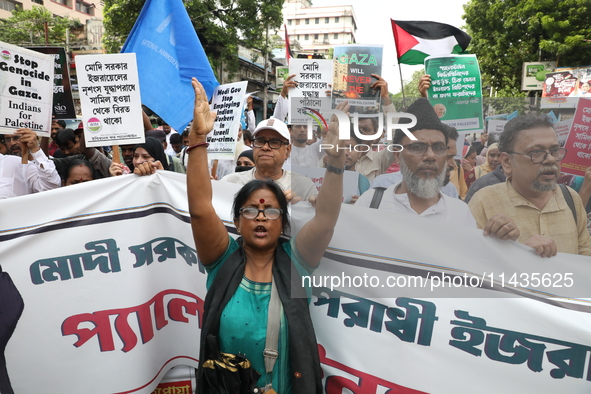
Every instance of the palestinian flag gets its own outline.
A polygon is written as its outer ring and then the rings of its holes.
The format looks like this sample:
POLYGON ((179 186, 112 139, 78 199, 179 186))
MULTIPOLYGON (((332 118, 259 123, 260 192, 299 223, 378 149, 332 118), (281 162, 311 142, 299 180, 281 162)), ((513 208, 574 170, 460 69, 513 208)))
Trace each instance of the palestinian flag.
POLYGON ((399 63, 411 65, 424 64, 424 59, 428 56, 439 56, 464 53, 471 39, 469 35, 457 28, 450 25, 436 22, 424 21, 399 21, 391 20, 397 54, 399 63))

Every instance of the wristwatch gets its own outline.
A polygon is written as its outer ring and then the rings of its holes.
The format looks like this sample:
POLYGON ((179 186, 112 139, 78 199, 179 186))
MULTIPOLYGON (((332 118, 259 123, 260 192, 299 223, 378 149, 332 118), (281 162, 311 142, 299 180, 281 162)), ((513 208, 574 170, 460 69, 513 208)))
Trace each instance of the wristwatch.
POLYGON ((326 168, 326 170, 332 172, 336 174, 343 174, 345 170, 345 168, 338 168, 334 166, 330 165, 332 164, 327 163, 326 168))

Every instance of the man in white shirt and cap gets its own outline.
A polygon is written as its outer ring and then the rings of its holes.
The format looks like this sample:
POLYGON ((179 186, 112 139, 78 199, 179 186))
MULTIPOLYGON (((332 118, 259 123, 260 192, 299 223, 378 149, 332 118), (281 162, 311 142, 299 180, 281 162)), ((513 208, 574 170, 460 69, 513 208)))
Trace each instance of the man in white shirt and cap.
POLYGON ((254 131, 252 144, 255 164, 256 166, 251 170, 227 175, 220 180, 243 185, 254 179, 275 181, 283 190, 288 200, 294 203, 302 199, 307 201, 317 194, 317 188, 310 179, 302 175, 288 171, 282 168, 291 153, 290 134, 287 125, 281 120, 274 118, 270 118, 259 123, 254 131))

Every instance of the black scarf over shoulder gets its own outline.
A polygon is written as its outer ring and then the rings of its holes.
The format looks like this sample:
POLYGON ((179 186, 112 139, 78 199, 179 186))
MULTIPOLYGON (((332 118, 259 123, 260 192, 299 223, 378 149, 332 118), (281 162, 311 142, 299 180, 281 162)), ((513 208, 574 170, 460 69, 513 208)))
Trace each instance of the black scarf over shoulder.
MULTIPOLYGON (((291 385, 293 394, 322 394, 322 373, 319 360, 316 339, 310 315, 305 289, 292 283, 291 274, 299 276, 289 257, 283 248, 280 242, 275 251, 275 257, 272 272, 288 323, 289 341, 291 385)), ((245 256, 242 246, 242 239, 238 238, 240 248, 230 255, 228 259, 224 262, 206 295, 200 343, 200 361, 208 358, 205 352, 207 334, 218 335, 221 313, 237 289, 244 275, 245 265, 245 256)), ((203 392, 203 379, 198 379, 197 388, 197 394, 203 392)), ((201 365, 198 372, 198 378, 202 376, 201 365)))

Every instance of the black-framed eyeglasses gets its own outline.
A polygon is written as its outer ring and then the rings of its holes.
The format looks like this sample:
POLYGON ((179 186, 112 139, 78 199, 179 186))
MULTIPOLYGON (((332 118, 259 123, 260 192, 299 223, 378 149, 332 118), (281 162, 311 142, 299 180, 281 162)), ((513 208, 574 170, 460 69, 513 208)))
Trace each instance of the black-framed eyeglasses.
POLYGON ((433 151, 436 156, 442 156, 446 155, 448 148, 447 144, 443 143, 426 144, 426 143, 419 142, 417 143, 412 143, 404 145, 403 144, 403 148, 412 154, 421 155, 425 153, 430 146, 433 151))
POLYGON ((279 139, 273 139, 267 140, 263 138, 255 138, 253 141, 253 146, 257 148, 263 148, 265 144, 269 143, 268 144, 271 149, 280 149, 282 145, 287 145, 290 143, 279 139))
POLYGON ((283 212, 283 209, 273 208, 266 208, 261 210, 253 207, 242 207, 239 211, 244 219, 253 220, 257 218, 262 211, 264 217, 268 220, 276 220, 280 218, 283 212))
POLYGON ((548 150, 550 151, 544 150, 535 150, 528 153, 513 152, 506 152, 512 154, 517 154, 525 156, 529 156, 531 160, 534 164, 540 164, 545 161, 548 154, 552 155, 552 156, 556 161, 560 161, 566 156, 567 150, 566 148, 557 148, 553 149, 548 150))

